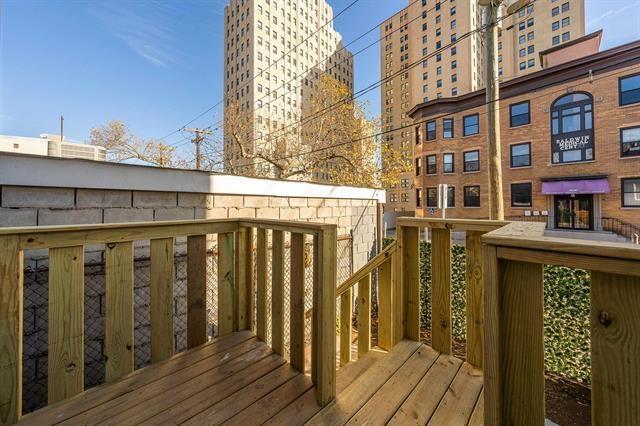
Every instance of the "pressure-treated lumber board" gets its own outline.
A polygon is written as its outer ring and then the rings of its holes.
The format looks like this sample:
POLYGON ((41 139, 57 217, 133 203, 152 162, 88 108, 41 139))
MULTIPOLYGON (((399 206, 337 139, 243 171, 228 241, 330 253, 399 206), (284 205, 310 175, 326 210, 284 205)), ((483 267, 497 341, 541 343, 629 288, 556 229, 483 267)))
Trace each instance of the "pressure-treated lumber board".
POLYGON ((285 364, 219 402, 213 405, 184 423, 188 425, 217 424, 222 424, 237 413, 254 403, 284 383, 298 375, 303 374, 292 368, 289 364, 285 364))
POLYGON ((428 424, 436 426, 447 424, 465 424, 469 421, 483 386, 482 371, 474 368, 469 363, 464 363, 460 369, 430 420, 428 424))
POLYGON ((433 229, 432 234, 431 255, 432 299, 431 303, 432 313, 432 346, 435 350, 445 354, 451 354, 452 347, 451 286, 451 238, 449 229, 433 229))
POLYGON ((386 424, 402 404, 406 398, 411 392, 437 359, 439 354, 429 347, 422 345, 388 380, 346 424, 353 425, 386 424))
POLYGON ((266 319, 267 311, 267 290, 268 264, 267 260, 268 248, 267 230, 263 228, 258 228, 257 231, 256 269, 256 334, 261 341, 266 341, 267 337, 267 323, 266 319))
POLYGON ((483 257, 484 291, 483 295, 484 325, 483 358, 484 386, 484 412, 485 422, 490 425, 501 424, 502 418, 500 414, 502 381, 500 370, 500 339, 501 335, 500 324, 500 307, 501 302, 499 268, 499 261, 497 255, 497 246, 487 245, 483 243, 483 257))
POLYGON ((353 327, 353 289, 351 287, 340 296, 340 366, 342 367, 351 361, 351 351, 353 327))
POLYGON ((13 236, 2 236, 0 242, 0 379, 0 424, 10 424, 16 422, 22 414, 22 347, 23 325, 23 253, 19 248, 18 238, 13 236))
POLYGON ((433 414, 445 393, 462 365, 462 361, 450 355, 440 355, 436 361, 422 378, 407 398, 393 416, 389 423, 391 425, 420 424, 426 424, 433 414))
POLYGON ((482 369, 483 347, 483 323, 484 325, 483 299, 482 244, 481 239, 482 233, 474 231, 466 231, 466 278, 466 360, 472 365, 482 369))
POLYGON ((305 364, 305 335, 304 337, 305 326, 305 235, 298 233, 291 233, 290 280, 290 364, 299 371, 304 372, 305 364))
POLYGON ((468 424, 468 426, 484 426, 484 390, 481 392, 468 424))
POLYGON ((403 240, 401 249, 402 263, 401 261, 402 273, 403 300, 404 306, 404 337, 416 341, 420 341, 420 301, 419 246, 419 236, 420 228, 404 227, 402 229, 403 240))
POLYGON ((237 325, 236 331, 243 330, 254 330, 254 298, 253 265, 253 228, 241 227, 236 235, 236 254, 235 258, 237 283, 236 299, 237 325))
POLYGON ((591 271, 591 334, 592 420, 593 424, 633 425, 638 423, 640 414, 640 278, 628 276, 591 271))
POLYGON ((366 374, 360 377, 344 390, 335 401, 325 407, 308 422, 312 425, 337 424, 343 424, 350 419, 395 372, 419 349, 421 343, 409 340, 404 340, 396 345, 380 362, 373 366, 371 371, 375 371, 375 374, 366 374))
POLYGON ((110 382, 131 373, 134 369, 134 289, 133 242, 122 242, 120 243, 106 243, 105 248, 105 280, 106 302, 105 335, 105 353, 106 357, 105 370, 106 382, 110 382))
POLYGON ((207 341, 207 260, 207 246, 206 235, 200 235, 187 237, 187 346, 189 349, 202 344, 207 341))
POLYGON ((49 249, 49 276, 48 349, 48 403, 51 404, 81 393, 84 388, 84 363, 83 352, 84 344, 83 340, 84 332, 84 249, 82 246, 49 249))
MULTIPOLYGON (((232 425, 245 426, 251 424, 261 424, 270 418, 305 393, 308 389, 312 388, 313 384, 308 376, 299 373, 297 376, 283 384, 275 390, 241 411, 233 417, 225 422, 226 425, 232 425)), ((294 423, 299 420, 295 418, 290 418, 288 423, 294 423)))
POLYGON ((166 359, 173 355, 174 344, 173 323, 174 291, 174 265, 173 238, 151 240, 150 252, 151 256, 150 284, 151 324, 151 362, 155 363, 166 359))
POLYGON ((392 282, 393 276, 395 255, 392 255, 389 259, 380 266, 378 270, 378 285, 377 289, 378 305, 378 346, 383 349, 388 350, 392 347, 393 320, 396 318, 393 312, 393 300, 394 298, 392 293, 395 288, 392 282))
POLYGON ((122 395, 130 394, 146 384, 156 381, 167 375, 179 372, 183 369, 217 354, 224 355, 238 345, 253 338, 251 332, 243 331, 223 337, 216 338, 212 341, 195 349, 182 352, 177 354, 170 359, 135 371, 130 374, 106 386, 95 387, 86 391, 69 401, 53 405, 29 414, 22 419, 23 424, 30 425, 49 425, 64 421, 109 401, 122 395))
POLYGON ((234 331, 234 270, 235 266, 234 259, 234 233, 218 234, 218 317, 219 335, 225 335, 234 331))
POLYGON ((272 292, 271 296, 272 302, 271 320, 272 324, 272 347, 275 353, 284 354, 284 273, 284 262, 285 252, 284 235, 283 231, 275 230, 272 233, 272 292))
POLYGON ((370 274, 363 277, 358 284, 358 357, 361 357, 371 349, 371 276, 370 274))
POLYGON ((336 386, 335 378, 336 370, 336 340, 335 336, 336 318, 336 308, 337 238, 337 227, 333 226, 314 235, 313 284, 312 350, 312 379, 316 386, 316 394, 318 403, 323 407, 334 399, 336 386))

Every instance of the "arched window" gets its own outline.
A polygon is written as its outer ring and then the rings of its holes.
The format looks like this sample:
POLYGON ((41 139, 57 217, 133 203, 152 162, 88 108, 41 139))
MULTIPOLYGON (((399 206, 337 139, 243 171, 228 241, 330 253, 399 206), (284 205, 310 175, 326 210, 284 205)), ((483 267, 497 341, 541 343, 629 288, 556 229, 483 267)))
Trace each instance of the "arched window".
POLYGON ((558 98, 551 104, 551 129, 552 151, 552 163, 568 163, 584 161, 590 161, 594 159, 593 103, 592 97, 589 93, 581 92, 576 92, 558 98))

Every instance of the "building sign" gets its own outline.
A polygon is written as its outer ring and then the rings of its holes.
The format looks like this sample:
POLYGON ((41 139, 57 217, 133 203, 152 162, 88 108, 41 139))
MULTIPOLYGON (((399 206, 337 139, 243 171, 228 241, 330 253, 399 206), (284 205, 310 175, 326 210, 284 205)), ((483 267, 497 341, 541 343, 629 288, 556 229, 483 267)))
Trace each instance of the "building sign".
POLYGON ((552 137, 552 155, 553 163, 593 160, 594 140, 593 129, 590 129, 577 132, 573 132, 570 137, 566 133, 552 137))

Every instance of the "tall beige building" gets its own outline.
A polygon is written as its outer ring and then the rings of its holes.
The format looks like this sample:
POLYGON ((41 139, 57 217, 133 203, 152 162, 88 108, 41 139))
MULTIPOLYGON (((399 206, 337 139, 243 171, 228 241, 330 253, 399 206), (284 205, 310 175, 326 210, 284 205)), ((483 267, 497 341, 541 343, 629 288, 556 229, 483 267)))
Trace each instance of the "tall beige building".
MULTIPOLYGON (((256 150, 262 143, 266 143, 267 135, 275 129, 281 129, 300 120, 304 100, 309 98, 319 78, 325 73, 345 84, 349 89, 353 91, 353 55, 342 47, 342 37, 333 27, 333 9, 323 0, 230 0, 225 9, 225 66, 224 73, 225 115, 232 109, 239 109, 253 118, 246 129, 245 139, 251 142, 250 150, 256 150)), ((237 164, 242 164, 242 160, 225 133, 225 155, 237 164)), ((264 172, 269 172, 269 165, 264 163, 252 167, 262 167, 264 172)), ((244 161, 253 164, 253 160, 244 161)))
MULTIPOLYGON (((410 125, 411 120, 406 113, 417 104, 441 97, 457 97, 484 87, 484 57, 483 34, 478 30, 469 36, 465 34, 482 27, 482 11, 477 0, 409 0, 409 6, 394 15, 381 25, 381 78, 390 78, 381 88, 381 111, 382 129, 387 132, 382 141, 404 151, 411 157, 417 133, 410 125)), ((502 20, 499 36, 499 72, 504 80, 527 74, 540 69, 539 52, 585 35, 584 0, 538 0, 519 12, 502 20)), ((412 186, 414 171, 403 176, 400 184, 394 188, 387 188, 387 201, 384 211, 411 215, 415 208, 415 192, 412 186)))

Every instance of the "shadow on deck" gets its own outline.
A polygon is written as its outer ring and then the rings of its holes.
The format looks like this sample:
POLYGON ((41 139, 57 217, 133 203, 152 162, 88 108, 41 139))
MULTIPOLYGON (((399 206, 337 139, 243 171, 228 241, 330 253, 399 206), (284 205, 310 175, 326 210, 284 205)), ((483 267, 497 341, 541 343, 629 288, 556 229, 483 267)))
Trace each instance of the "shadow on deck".
POLYGON ((421 343, 405 340, 398 344, 388 353, 375 350, 337 370, 337 398, 323 409, 318 406, 310 377, 297 371, 250 332, 245 331, 231 334, 132 373, 122 379, 87 391, 64 402, 47 407, 24 417, 21 424, 119 424, 235 424, 355 424, 414 423, 457 424, 482 423, 482 373, 452 356, 441 355, 421 343))

